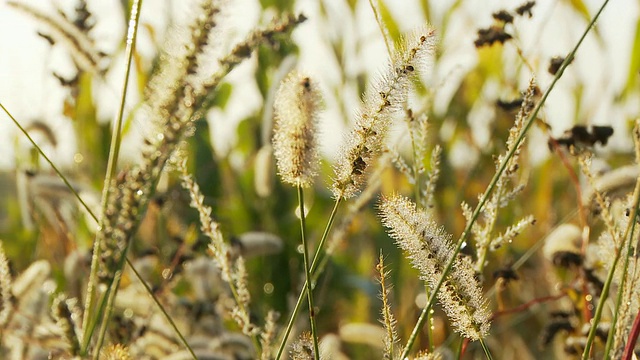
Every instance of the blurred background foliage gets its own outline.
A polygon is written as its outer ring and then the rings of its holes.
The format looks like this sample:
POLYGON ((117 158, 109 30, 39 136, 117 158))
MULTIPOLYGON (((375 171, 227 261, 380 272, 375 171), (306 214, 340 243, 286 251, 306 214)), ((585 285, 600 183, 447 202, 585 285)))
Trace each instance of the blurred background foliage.
MULTIPOLYGON (((262 231, 278 235, 285 245, 280 253, 249 260, 253 310, 259 318, 272 308, 287 316, 293 300, 303 283, 295 189, 279 182, 271 168, 271 192, 266 196, 257 195, 255 184, 257 156, 269 131, 270 97, 280 78, 284 60, 301 52, 301 38, 295 38, 275 48, 260 48, 244 78, 223 83, 215 96, 215 115, 197 122, 195 135, 188 140, 191 169, 228 240, 248 231, 262 231), (216 151, 212 126, 213 116, 225 114, 231 98, 244 97, 237 89, 237 81, 254 83, 262 105, 237 122, 233 144, 229 152, 216 151)), ((536 74, 544 91, 547 60, 531 52, 522 53, 522 24, 529 21, 525 15, 504 27, 515 39, 475 49, 476 63, 455 74, 459 81, 450 81, 446 75, 425 77, 416 87, 417 96, 409 106, 417 113, 429 117, 431 148, 438 143, 443 149, 434 216, 446 230, 456 238, 466 225, 459 208, 462 200, 474 205, 495 172, 494 158, 505 150, 505 142, 517 109, 498 107, 497 100, 509 101, 519 98, 530 76, 536 74), (478 108, 490 109, 484 139, 480 140, 471 114, 478 108), (449 100, 435 106, 437 95, 444 83, 455 84, 449 100)), ((502 210, 495 234, 529 213, 538 221, 511 244, 491 254, 482 277, 485 293, 495 285, 494 271, 509 268, 525 256, 526 260, 515 270, 519 278, 498 294, 507 309, 556 292, 557 281, 551 274, 551 266, 537 250, 548 231, 561 222, 577 221, 577 184, 571 180, 569 172, 580 173, 571 157, 566 164, 545 145, 548 137, 568 129, 552 124, 548 129, 544 113, 521 160, 521 175, 527 185, 519 199, 502 210)), ((401 338, 406 340, 421 310, 415 300, 425 291, 414 270, 385 233, 377 217, 374 199, 352 224, 347 235, 321 277, 316 292, 320 334, 338 333, 345 324, 363 322, 376 324, 380 312, 379 289, 375 279, 375 265, 382 250, 394 285, 393 303, 401 338)), ((16 150, 17 168, 3 173, 1 180, 0 233, 14 272, 19 272, 37 258, 49 259, 64 287, 63 265, 65 257, 74 249, 90 249, 94 230, 69 194, 54 179, 42 186, 36 180, 44 176, 53 178, 39 157, 16 150), (22 176, 26 170, 36 175, 22 176)), ((181 262, 205 250, 207 241, 198 233, 198 215, 188 207, 188 198, 176 174, 169 172, 160 184, 158 195, 132 248, 132 259, 153 255, 159 258, 152 275, 158 286, 170 280, 160 275, 168 267, 178 273, 181 262)), ((65 168, 65 173, 88 194, 99 195, 108 155, 110 124, 98 118, 91 74, 81 73, 65 100, 64 113, 75 133, 57 137, 56 142, 66 142, 65 136, 74 136, 77 142, 76 152, 82 159, 65 168)), ((352 64, 361 60, 369 39, 333 36, 329 30, 322 38, 332 58, 320 60, 336 64, 333 82, 324 85, 331 116, 343 117, 337 121, 347 125, 355 111, 353 97, 363 93, 377 73, 352 64)), ((552 350, 539 348, 538 336, 555 301, 494 320, 489 344, 498 358, 517 353, 522 358, 548 358, 552 350)), ((461 43, 449 43, 452 20, 470 15, 468 1, 459 0, 437 5, 428 0, 404 0, 418 6, 420 16, 435 27, 442 41, 428 72, 440 70, 441 62, 454 61, 447 54, 461 43)), ((305 195, 309 206, 307 224, 313 244, 321 237, 334 202, 330 192, 332 154, 328 153, 314 189, 305 195)), ((625 84, 611 101, 615 105, 637 110, 640 61, 640 24, 636 14, 636 26, 627 67, 625 84)), ((317 12, 304 14, 313 22, 344 29, 332 16, 336 7, 349 10, 350 25, 355 27, 364 7, 373 20, 368 1, 347 0, 344 8, 340 1, 318 1, 317 12)), ((406 28, 396 8, 402 2, 372 0, 391 41, 397 41, 406 28)), ((584 84, 579 76, 572 76, 570 94, 576 99, 571 124, 590 124, 590 105, 581 100, 584 84)), ((382 193, 414 194, 413 186, 399 171, 390 168, 382 174, 382 193)), ((273 14, 298 10, 295 0, 260 0, 260 22, 266 22, 273 14)), ((581 0, 554 1, 584 19, 573 23, 572 33, 582 31, 593 10, 581 0)), ((613 167, 632 162, 631 147, 620 146, 612 150, 596 149, 613 167)), ((443 324, 442 314, 436 310, 434 328, 436 345, 460 342, 443 324)), ((368 358, 378 350, 352 343, 344 351, 354 358, 368 358)), ((136 54, 140 97, 149 73, 143 63, 154 61, 136 54)), ((615 139, 625 139, 632 119, 627 117, 615 125, 615 139)), ((405 119, 398 119, 394 136, 407 131, 405 119)), ((388 144, 394 148, 408 137, 399 135, 388 144)), ((471 23, 465 30, 473 38, 479 27, 471 23)), ((323 129, 331 137, 340 137, 341 129, 323 129)), ((489 17, 477 21, 488 27, 496 22, 489 17)), ((533 8, 533 19, 545 15, 537 6, 533 8)), ((131 112, 129 130, 139 126, 131 112)), ((502 2, 508 11, 521 4, 502 2)), ((427 338, 423 335, 418 348, 427 348, 427 338)), ((490 298, 492 309, 496 310, 495 291, 490 298)), ((590 55, 581 52, 575 62, 590 55)), ((407 149, 399 147, 397 151, 408 156, 407 149)), ((381 32, 367 36, 383 39, 381 32)), ((472 242, 463 251, 471 254, 472 242)), ((600 37, 600 29, 590 36, 600 37)), ((479 351, 472 344, 469 352, 479 351)))

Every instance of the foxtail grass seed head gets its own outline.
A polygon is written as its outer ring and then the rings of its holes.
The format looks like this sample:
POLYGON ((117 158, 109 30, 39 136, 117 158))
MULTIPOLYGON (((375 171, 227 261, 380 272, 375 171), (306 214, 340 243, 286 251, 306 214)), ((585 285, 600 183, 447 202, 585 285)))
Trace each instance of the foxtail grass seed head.
POLYGON ((297 186, 308 187, 312 185, 318 169, 319 161, 317 148, 318 116, 322 103, 321 94, 316 84, 309 77, 294 70, 283 80, 275 96, 274 105, 275 124, 273 140, 274 153, 277 163, 278 172, 284 182, 297 186))
MULTIPOLYGON (((387 198, 383 198, 380 204, 380 210, 383 224, 389 229, 388 233, 396 242, 398 246, 408 253, 408 257, 414 267, 420 272, 421 278, 433 289, 438 283, 448 262, 454 254, 454 250, 450 242, 450 236, 434 222, 430 218, 427 212, 417 210, 416 205, 402 196, 395 195, 387 198)), ((450 273, 438 291, 437 296, 445 312, 451 321, 454 328, 457 332, 472 340, 479 340, 487 335, 490 327, 489 320, 490 314, 488 310, 472 266, 470 262, 461 258, 457 258, 450 273)))
POLYGON ((300 335, 298 339, 293 343, 291 353, 291 359, 296 360, 310 360, 315 358, 314 353, 314 347, 313 347, 311 334, 309 332, 305 332, 300 335))
POLYGON ((356 116, 354 127, 347 136, 339 154, 335 170, 334 182, 332 191, 335 198, 351 198, 360 190, 366 179, 365 173, 378 155, 393 115, 402 110, 408 96, 408 92, 412 79, 432 54, 435 47, 435 31, 430 28, 425 28, 403 39, 398 51, 393 55, 389 66, 376 83, 365 95, 360 112, 356 116))
POLYGON ((105 348, 102 355, 100 359, 103 360, 133 360, 127 347, 121 344, 115 344, 109 346, 105 348))
POLYGON ((97 239, 100 248, 99 257, 98 277, 103 284, 108 284, 113 280, 115 273, 119 270, 131 239, 146 210, 146 205, 153 190, 149 172, 138 167, 134 167, 121 173, 112 183, 112 194, 106 208, 104 215, 102 231, 97 234, 97 239))
POLYGON ((445 357, 440 353, 429 353, 425 351, 422 352, 418 353, 416 357, 413 359, 418 360, 441 360, 445 357))
POLYGON ((262 350, 261 360, 267 360, 272 359, 271 351, 273 346, 273 342, 277 334, 276 323, 280 315, 279 313, 272 310, 270 310, 267 314, 265 321, 264 329, 260 336, 260 342, 262 350))
POLYGON ((379 263, 375 266, 378 273, 378 280, 381 289, 379 297, 382 302, 382 306, 381 313, 382 317, 380 321, 384 327, 386 333, 384 337, 384 350, 385 358, 393 359, 397 350, 396 344, 399 342, 398 334, 396 329, 397 321, 391 309, 390 301, 390 297, 392 286, 387 284, 387 279, 389 275, 390 271, 386 269, 384 262, 384 257, 381 251, 379 258, 379 263))
POLYGON ((74 299, 68 299, 63 295, 61 294, 54 298, 52 306, 52 314, 57 324, 62 331, 64 339, 67 343, 69 353, 73 356, 78 355, 80 348, 80 342, 78 337, 79 329, 77 325, 77 320, 81 318, 79 311, 75 305, 77 301, 74 299))

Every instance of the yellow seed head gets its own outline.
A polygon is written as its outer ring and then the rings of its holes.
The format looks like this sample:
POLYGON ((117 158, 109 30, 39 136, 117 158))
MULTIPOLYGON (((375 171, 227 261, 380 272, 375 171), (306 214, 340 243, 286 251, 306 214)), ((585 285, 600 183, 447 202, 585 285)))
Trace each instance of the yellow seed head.
POLYGON ((319 163, 316 138, 317 132, 317 120, 322 101, 320 92, 314 82, 307 76, 301 74, 293 70, 283 81, 276 94, 274 104, 275 124, 273 142, 274 153, 277 163, 278 172, 284 182, 297 186, 307 187, 312 185, 319 163))

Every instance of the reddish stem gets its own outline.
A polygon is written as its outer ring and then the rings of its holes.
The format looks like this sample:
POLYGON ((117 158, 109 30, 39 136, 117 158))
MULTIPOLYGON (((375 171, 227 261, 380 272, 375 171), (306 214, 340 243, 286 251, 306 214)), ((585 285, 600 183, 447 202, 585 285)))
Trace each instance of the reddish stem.
MULTIPOLYGON (((637 316, 636 316, 632 327, 630 333, 629 338, 625 346, 622 358, 624 360, 630 360, 633 354, 633 351, 639 335, 640 333, 640 310, 637 316)), ((614 331, 611 328, 610 331, 614 331)))
POLYGON ((501 311, 494 312, 491 317, 491 321, 501 316, 519 312, 523 311, 529 308, 534 305, 546 302, 551 301, 557 300, 567 295, 566 291, 559 293, 561 294, 538 298, 530 301, 514 308, 501 311))
MULTIPOLYGON (((553 149, 567 170, 570 178, 575 187, 577 199, 579 218, 583 235, 581 250, 583 257, 586 253, 587 246, 589 241, 588 237, 584 236, 585 232, 584 231, 588 226, 584 207, 582 203, 582 192, 580 182, 577 175, 573 169, 567 158, 556 140, 551 137, 550 139, 553 149)), ((583 318, 585 323, 589 323, 592 317, 590 300, 588 300, 586 295, 589 294, 588 290, 586 277, 584 271, 580 271, 579 275, 582 281, 582 290, 583 294, 582 298, 583 304, 582 308, 583 310, 583 318)))
POLYGON ((458 360, 459 359, 461 359, 464 355, 468 346, 468 345, 470 341, 468 338, 463 338, 460 352, 458 360))

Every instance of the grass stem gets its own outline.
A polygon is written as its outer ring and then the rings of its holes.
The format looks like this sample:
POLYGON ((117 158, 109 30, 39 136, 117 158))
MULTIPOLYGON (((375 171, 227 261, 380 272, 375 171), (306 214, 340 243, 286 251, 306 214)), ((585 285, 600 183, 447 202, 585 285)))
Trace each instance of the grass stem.
MULTIPOLYGON (((338 198, 335 203, 326 226, 320 242, 317 248, 312 262, 310 267, 311 283, 313 285, 319 274, 315 272, 319 268, 321 251, 328 237, 331 228, 336 217, 337 211, 342 200, 342 198, 338 198)), ((314 285, 310 286, 308 281, 305 281, 305 283, 291 314, 277 352, 276 356, 276 360, 279 360, 282 356, 289 336, 293 327, 293 325, 301 307, 304 297, 305 292, 310 288, 313 290, 314 285)))
POLYGON ((306 236, 305 208, 304 201, 304 192, 302 186, 297 186, 298 194, 300 214, 301 238, 304 265, 305 269, 305 277, 307 286, 305 286, 307 295, 309 310, 309 316, 314 352, 314 359, 319 360, 319 356, 318 337, 315 318, 315 311, 313 299, 313 287, 307 285, 312 283, 310 266, 306 236))
MULTIPOLYGON (((125 55, 127 60, 125 68, 125 74, 118 113, 114 122, 109 155, 103 189, 101 205, 101 214, 105 213, 109 202, 112 178, 114 178, 117 165, 122 134, 122 125, 127 94, 132 61, 135 48, 141 6, 143 0, 134 0, 131 6, 131 9, 127 34, 125 55)), ((89 318, 93 313, 94 300, 96 284, 98 280, 97 273, 99 265, 99 246, 97 238, 94 243, 90 274, 87 288, 84 314, 82 323, 84 332, 83 339, 83 344, 81 351, 87 351, 91 340, 88 334, 93 331, 91 328, 89 318)), ((103 224, 103 218, 98 218, 99 226, 97 231, 102 231, 103 224)))
MULTIPOLYGON (((517 138, 512 148, 506 155, 505 159, 495 174, 475 209, 470 220, 465 228, 456 244, 454 253, 444 270, 442 276, 437 284, 434 288, 428 302, 425 307, 429 309, 433 307, 439 290, 450 272, 463 244, 466 242, 472 227, 477 220, 483 208, 508 165, 509 161, 515 154, 518 149, 519 144, 522 143, 529 130, 535 121, 539 112, 557 83, 564 73, 565 70, 572 61, 586 36, 592 28, 610 0, 605 0, 600 8, 586 28, 578 42, 562 63, 560 67, 549 86, 527 119, 520 134, 517 138)), ((402 359, 407 358, 411 349, 415 342, 420 329, 423 327, 427 317, 421 315, 413 330, 401 357, 402 359)))

